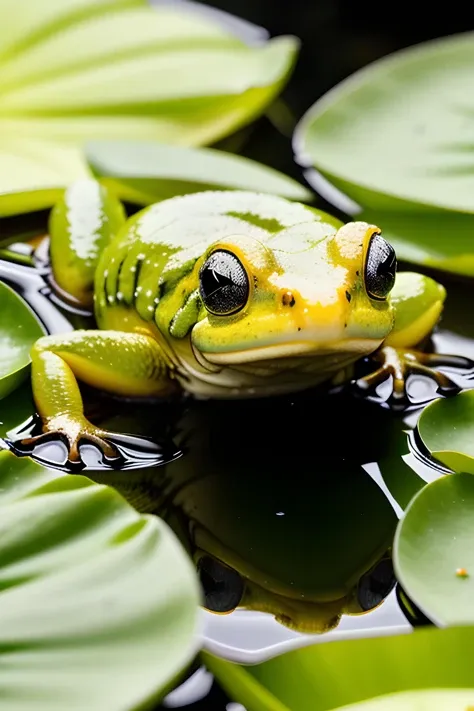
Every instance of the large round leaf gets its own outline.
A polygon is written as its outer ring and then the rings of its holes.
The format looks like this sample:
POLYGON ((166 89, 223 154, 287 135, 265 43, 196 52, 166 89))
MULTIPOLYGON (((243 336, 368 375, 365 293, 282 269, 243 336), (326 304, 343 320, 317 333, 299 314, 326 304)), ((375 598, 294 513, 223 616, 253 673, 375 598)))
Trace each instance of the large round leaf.
POLYGON ((91 141, 86 147, 86 157, 95 175, 108 185, 122 199, 145 205, 179 195, 206 190, 233 189, 270 193, 295 200, 310 201, 314 195, 299 183, 279 172, 256 162, 230 153, 208 148, 192 148, 167 145, 149 141, 111 141, 91 141))
MULTIPOLYGON (((474 33, 463 33, 398 52, 372 64, 350 77, 317 101, 302 119, 295 132, 294 145, 298 160, 302 165, 314 167, 334 186, 363 209, 358 218, 379 224, 396 248, 399 257, 416 263, 474 276, 474 251, 471 238, 474 226, 474 179, 472 151, 474 132, 471 117, 474 111, 473 89, 474 33)), ((351 214, 357 208, 349 206, 351 214)))
POLYGON ((421 438, 431 455, 454 471, 474 473, 474 390, 467 390, 453 398, 436 400, 424 409, 418 421, 418 430, 421 438))
POLYGON ((398 527, 394 545, 394 561, 398 579, 404 589, 422 612, 438 624, 474 624, 474 478, 471 474, 460 473, 446 476, 431 483, 415 496, 398 527))
POLYGON ((214 142, 250 122, 264 111, 286 83, 298 50, 298 41, 290 36, 246 45, 210 16, 184 6, 173 8, 166 4, 153 8, 144 0, 24 0, 20 3, 7 0, 0 4, 0 26, 9 28, 0 38, 1 107, 0 112, 0 216, 49 206, 56 198, 59 188, 89 172, 80 150, 85 140, 105 138, 134 138, 155 139, 174 144, 196 145, 214 142))
POLYGON ((472 68, 474 61, 474 33, 464 33, 398 52, 369 66, 343 82, 315 104, 303 118, 296 132, 296 147, 302 160, 315 166, 331 179, 343 180, 347 186, 353 185, 358 194, 366 206, 380 208, 391 204, 391 197, 416 202, 431 207, 441 207, 474 213, 474 177, 472 152, 474 129, 471 119, 474 108, 474 84, 472 68), (372 192, 378 197, 370 202, 372 192))
POLYGON ((199 646, 199 594, 197 580, 190 561, 171 530, 159 518, 139 515, 111 488, 94 484, 84 477, 65 475, 47 470, 26 459, 19 460, 8 452, 0 452, 0 643, 2 663, 0 669, 0 698, 9 711, 37 711, 72 710, 122 711, 151 708, 153 700, 162 695, 192 659, 199 646))
POLYGON ((232 698, 244 705, 247 711, 333 711, 340 708, 364 711, 466 711, 474 704, 474 690, 472 683, 472 658, 471 649, 474 642, 474 628, 438 629, 430 628, 399 636, 389 636, 316 644, 283 654, 255 666, 240 666, 204 653, 205 663, 232 698), (428 700, 433 704, 427 707, 428 700))
POLYGON ((26 377, 31 360, 29 355, 31 347, 36 340, 44 334, 44 330, 25 301, 4 283, 0 282, 0 310, 1 314, 0 325, 0 399, 12 392, 26 377))

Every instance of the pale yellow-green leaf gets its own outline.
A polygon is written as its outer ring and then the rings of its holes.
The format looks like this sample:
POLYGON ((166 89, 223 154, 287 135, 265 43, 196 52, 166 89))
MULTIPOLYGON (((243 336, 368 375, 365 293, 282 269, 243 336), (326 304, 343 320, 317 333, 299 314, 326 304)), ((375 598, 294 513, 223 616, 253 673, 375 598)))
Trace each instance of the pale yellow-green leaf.
POLYGON ((58 190, 72 181, 89 174, 82 153, 84 141, 104 138, 153 139, 172 144, 199 145, 213 143, 249 123, 262 113, 279 93, 290 75, 300 45, 294 37, 282 37, 246 45, 213 18, 184 7, 151 6, 144 0, 24 0, 20 3, 0 0, 0 26, 9 28, 0 39, 0 217, 50 206, 58 190))

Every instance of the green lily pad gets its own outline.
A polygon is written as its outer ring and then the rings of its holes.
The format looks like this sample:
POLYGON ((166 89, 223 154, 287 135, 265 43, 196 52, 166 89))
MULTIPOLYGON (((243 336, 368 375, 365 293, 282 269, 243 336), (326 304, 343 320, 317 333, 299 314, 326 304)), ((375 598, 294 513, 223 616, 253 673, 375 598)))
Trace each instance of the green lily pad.
POLYGON ((404 635, 363 638, 312 645, 282 654, 260 664, 240 666, 204 652, 203 660, 230 697, 244 705, 247 711, 331 711, 338 709, 376 711, 467 711, 474 703, 474 690, 472 686, 472 645, 474 641, 474 627, 454 627, 447 629, 424 628, 404 635))
POLYGON ((471 89, 472 67, 474 60, 474 33, 464 33, 422 44, 393 54, 368 66, 347 79, 315 103, 302 119, 295 132, 294 145, 298 161, 303 165, 314 167, 331 183, 362 208, 361 218, 379 224, 396 248, 400 258, 425 265, 474 276, 474 251, 471 238, 474 222, 474 199, 473 158, 474 134, 471 119, 474 113, 474 101, 471 89))
POLYGON ((418 431, 423 443, 434 457, 453 471, 474 473, 474 391, 467 390, 452 398, 436 400, 424 409, 418 421, 418 431))
POLYGON ((359 193, 347 193, 356 200, 364 196, 363 203, 368 207, 386 208, 393 198, 432 207, 444 208, 464 212, 474 212, 474 195, 473 160, 474 129, 471 121, 474 111, 474 97, 472 91, 472 67, 474 60, 474 33, 465 33, 421 44, 393 54, 368 66, 343 82, 316 103, 302 119, 296 131, 296 148, 302 160, 315 166, 329 179, 342 180, 349 189, 352 185, 359 193), (373 194, 380 197, 371 205, 366 197, 373 194))
POLYGON ((313 193, 294 180, 268 167, 251 160, 218 150, 207 148, 192 148, 166 145, 150 141, 112 141, 89 142, 86 146, 86 157, 94 174, 112 189, 121 199, 145 205, 179 195, 206 190, 233 189, 265 192, 300 201, 312 201, 313 193))
POLYGON ((111 488, 94 484, 83 476, 64 475, 43 468, 27 459, 17 459, 8 452, 0 452, 0 529, 0 644, 2 651, 0 678, 0 696, 10 711, 98 710, 125 711, 152 707, 192 660, 199 647, 199 589, 193 567, 178 541, 165 523, 155 517, 139 515, 111 488))
POLYGON ((263 113, 287 82, 298 52, 299 44, 295 37, 279 37, 246 45, 213 18, 194 9, 164 5, 153 7, 144 0, 26 0, 18 5, 0 4, 0 25, 10 27, 0 40, 0 72, 2 76, 0 130, 0 216, 47 208, 57 199, 58 191, 74 180, 90 174, 81 150, 85 141, 105 138, 143 138, 184 145, 203 145, 219 140, 248 124, 263 113))
POLYGON ((429 484, 414 497, 398 527, 394 543, 394 562, 397 576, 403 588, 421 611, 438 625, 474 624, 474 530, 472 525, 474 513, 474 477, 466 472, 446 476, 429 484))
POLYGON ((0 309, 2 316, 0 320, 0 399, 5 397, 9 394, 26 378, 31 361, 29 355, 31 347, 36 340, 42 336, 45 332, 30 308, 23 299, 4 283, 0 282, 0 309))

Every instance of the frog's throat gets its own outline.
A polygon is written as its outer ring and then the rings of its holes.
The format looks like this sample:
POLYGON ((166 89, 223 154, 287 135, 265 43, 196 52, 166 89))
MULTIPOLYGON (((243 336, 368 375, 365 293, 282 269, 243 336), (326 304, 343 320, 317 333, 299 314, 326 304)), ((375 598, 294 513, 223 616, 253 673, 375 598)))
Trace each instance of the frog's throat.
POLYGON ((312 341, 305 341, 275 344, 266 346, 221 352, 212 352, 200 351, 201 358, 213 365, 235 365, 248 363, 263 362, 267 363, 281 361, 288 358, 288 366, 292 367, 291 360, 297 357, 302 357, 326 360, 332 356, 336 362, 342 355, 347 356, 347 360, 354 360, 374 352, 381 344, 384 339, 364 339, 360 338, 320 343, 312 341))

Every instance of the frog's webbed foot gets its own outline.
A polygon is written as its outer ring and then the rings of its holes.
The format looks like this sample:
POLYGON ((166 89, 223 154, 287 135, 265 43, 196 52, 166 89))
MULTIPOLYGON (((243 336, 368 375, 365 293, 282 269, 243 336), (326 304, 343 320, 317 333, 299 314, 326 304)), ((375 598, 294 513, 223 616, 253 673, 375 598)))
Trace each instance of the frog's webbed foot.
POLYGON ((7 442, 9 446, 17 456, 27 456, 32 455, 37 447, 44 444, 59 440, 65 445, 67 452, 67 464, 72 469, 82 469, 86 466, 81 455, 80 448, 81 444, 92 444, 102 453, 105 462, 119 466, 123 461, 123 456, 118 449, 111 441, 112 434, 93 425, 84 418, 77 420, 69 417, 60 416, 49 419, 44 425, 42 434, 7 442))
POLYGON ((437 369, 437 365, 466 370, 474 368, 474 362, 467 358, 452 355, 436 354, 428 354, 415 350, 385 346, 381 348, 372 355, 371 360, 379 366, 376 370, 356 380, 353 384, 358 391, 366 395, 372 395, 378 386, 392 378, 392 391, 386 403, 393 407, 404 407, 411 402, 407 392, 407 382, 410 375, 425 376, 437 384, 437 392, 442 395, 447 396, 459 393, 462 388, 447 375, 437 369))

